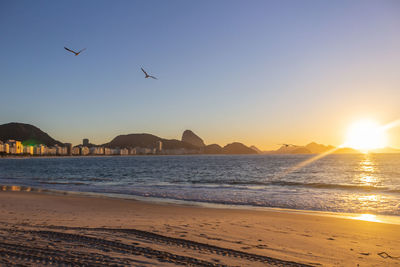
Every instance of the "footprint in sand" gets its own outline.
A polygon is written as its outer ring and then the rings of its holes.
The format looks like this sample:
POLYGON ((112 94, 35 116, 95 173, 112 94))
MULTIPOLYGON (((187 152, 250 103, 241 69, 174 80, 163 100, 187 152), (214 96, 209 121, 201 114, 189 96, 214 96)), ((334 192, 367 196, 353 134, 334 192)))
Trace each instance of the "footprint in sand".
POLYGON ((309 237, 313 237, 310 235, 306 234, 302 234, 302 236, 309 237))

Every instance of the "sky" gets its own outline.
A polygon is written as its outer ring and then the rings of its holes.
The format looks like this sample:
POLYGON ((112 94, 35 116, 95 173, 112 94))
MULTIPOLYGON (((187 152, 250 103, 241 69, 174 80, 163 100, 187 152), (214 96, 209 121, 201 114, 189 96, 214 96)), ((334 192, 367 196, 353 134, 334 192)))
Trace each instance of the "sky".
MULTIPOLYGON (((180 139, 184 129, 190 129, 203 138, 206 144, 217 143, 221 145, 237 141, 264 149, 275 149, 282 143, 305 144, 313 141, 326 144, 339 145, 343 143, 347 128, 355 121, 368 118, 384 124, 400 119, 400 1, 310 1, 221 0, 217 1, 154 0, 146 1, 13 1, 2 0, 0 6, 0 123, 17 122, 33 124, 62 142, 81 143, 81 138, 89 138, 92 143, 101 144, 109 141, 117 135, 133 133, 151 133, 162 137, 180 139), (88 48, 77 57, 65 50, 64 46, 76 50, 88 48), (145 79, 140 66, 159 79, 145 79)), ((390 147, 400 147, 400 127, 394 127, 388 131, 390 147)))

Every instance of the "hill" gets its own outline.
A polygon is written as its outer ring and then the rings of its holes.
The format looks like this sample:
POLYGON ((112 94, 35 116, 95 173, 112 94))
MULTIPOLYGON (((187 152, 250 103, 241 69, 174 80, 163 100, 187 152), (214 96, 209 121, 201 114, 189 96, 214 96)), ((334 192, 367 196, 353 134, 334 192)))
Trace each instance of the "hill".
POLYGON ((151 134, 141 133, 143 134, 133 134, 119 135, 114 138, 108 143, 104 144, 104 146, 113 148, 134 147, 155 147, 157 142, 162 140, 162 138, 156 136, 151 134))
POLYGON ((308 149, 304 147, 300 147, 296 148, 290 151, 290 154, 311 154, 312 152, 308 149))
POLYGON ((222 148, 222 153, 225 154, 256 154, 258 153, 254 150, 248 147, 243 144, 238 142, 234 142, 234 143, 229 144, 222 148))
POLYGON ((253 145, 249 147, 254 150, 259 154, 263 154, 263 151, 262 151, 258 148, 256 146, 253 145))
POLYGON ((181 141, 184 142, 191 144, 197 147, 205 147, 204 141, 198 136, 190 130, 185 130, 183 133, 181 141))
POLYGON ((212 145, 208 145, 204 147, 203 152, 205 154, 221 154, 222 152, 222 147, 217 144, 210 144, 212 145))
MULTIPOLYGON (((313 142, 310 143, 304 146, 300 146, 291 144, 287 144, 283 145, 278 149, 276 150, 262 152, 265 154, 319 154, 324 153, 335 148, 334 146, 320 144, 313 142)), ((346 151, 342 150, 344 151, 338 153, 358 153, 350 150, 346 151)))
POLYGON ((191 144, 177 140, 173 139, 164 139, 154 135, 145 133, 135 134, 119 135, 112 140, 108 143, 104 144, 104 146, 112 148, 136 147, 155 148, 158 141, 161 141, 163 144, 163 149, 179 149, 183 148, 188 149, 198 149, 197 147, 191 144))
POLYGON ((10 139, 22 141, 23 145, 28 145, 43 144, 49 146, 60 145, 64 144, 54 139, 40 129, 32 125, 20 123, 13 122, 9 123, 0 125, 0 140, 4 141, 4 142, 10 139))
POLYGON ((310 153, 318 154, 326 152, 330 150, 334 149, 334 147, 330 145, 326 145, 328 146, 322 144, 318 144, 314 142, 308 144, 304 147, 310 151, 310 153))

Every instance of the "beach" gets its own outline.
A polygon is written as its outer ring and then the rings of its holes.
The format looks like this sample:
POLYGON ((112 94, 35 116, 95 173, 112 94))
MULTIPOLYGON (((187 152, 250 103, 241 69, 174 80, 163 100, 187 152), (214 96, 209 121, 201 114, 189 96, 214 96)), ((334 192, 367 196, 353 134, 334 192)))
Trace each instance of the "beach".
POLYGON ((118 265, 155 266, 187 265, 198 266, 277 266, 299 266, 303 265, 320 266, 389 266, 400 265, 400 250, 398 241, 400 237, 400 225, 292 212, 226 208, 214 208, 190 205, 77 195, 24 192, 0 191, 0 263, 7 265, 13 264, 66 265, 70 264, 95 266, 107 264, 118 265))

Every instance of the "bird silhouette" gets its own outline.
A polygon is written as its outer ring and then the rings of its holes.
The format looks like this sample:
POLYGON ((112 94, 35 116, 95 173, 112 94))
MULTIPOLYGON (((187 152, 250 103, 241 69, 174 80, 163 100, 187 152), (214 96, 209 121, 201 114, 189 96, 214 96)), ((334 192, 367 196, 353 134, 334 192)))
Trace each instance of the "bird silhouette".
POLYGON ((87 49, 85 48, 83 49, 78 52, 76 52, 66 47, 64 47, 64 49, 75 54, 75 56, 77 56, 82 52, 87 49))
POLYGON ((149 78, 158 79, 156 77, 149 75, 142 67, 141 69, 145 75, 145 78, 149 78))
POLYGON ((287 147, 286 148, 290 146, 295 146, 291 144, 278 144, 283 146, 287 147))

